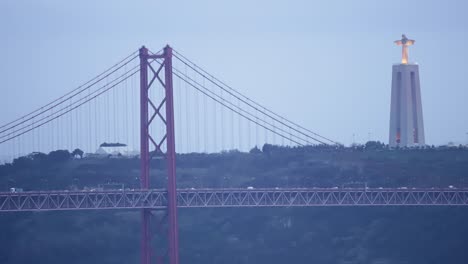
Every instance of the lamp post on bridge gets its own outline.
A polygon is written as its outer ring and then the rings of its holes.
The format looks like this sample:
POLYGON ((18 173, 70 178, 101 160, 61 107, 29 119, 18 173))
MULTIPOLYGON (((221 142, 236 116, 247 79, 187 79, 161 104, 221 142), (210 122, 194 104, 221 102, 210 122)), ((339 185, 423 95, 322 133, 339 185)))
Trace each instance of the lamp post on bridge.
POLYGON ((48 187, 48 180, 46 178, 42 178, 41 181, 41 182, 43 186, 42 188, 45 190, 46 190, 50 189, 48 187))
POLYGON ((227 176, 224 176, 223 178, 222 185, 222 189, 224 189, 230 186, 230 180, 231 178, 227 176))

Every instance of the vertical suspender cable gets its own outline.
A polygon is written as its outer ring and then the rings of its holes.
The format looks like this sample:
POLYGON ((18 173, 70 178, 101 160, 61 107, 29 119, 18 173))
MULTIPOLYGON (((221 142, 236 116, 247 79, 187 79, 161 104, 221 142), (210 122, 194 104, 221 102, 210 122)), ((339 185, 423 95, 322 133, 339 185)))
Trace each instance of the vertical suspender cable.
POLYGON ((251 121, 250 123, 247 119, 246 125, 247 123, 247 129, 248 133, 247 140, 247 151, 248 151, 252 148, 251 139, 252 134, 251 127, 251 121))
MULTIPOLYGON (((70 150, 72 148, 73 144, 73 121, 72 114, 70 114, 69 113, 68 118, 70 122, 69 131, 66 132, 69 132, 69 138, 68 149, 70 150)), ((72 99, 69 99, 69 109, 71 109, 72 101, 72 99)), ((65 125, 64 128, 65 130, 65 125)))
POLYGON ((258 129, 259 130, 258 126, 259 122, 258 115, 258 111, 254 112, 256 113, 256 117, 255 115, 256 121, 255 133, 256 135, 256 146, 259 147, 260 147, 259 144, 259 133, 258 129))
MULTIPOLYGON (((88 148, 87 146, 88 153, 91 153, 92 145, 92 125, 92 103, 89 103, 88 106, 88 130, 87 128, 88 136, 88 148)), ((88 90, 88 96, 90 96, 90 90, 88 90)), ((95 136, 97 136, 96 134, 95 136)))
MULTIPOLYGON (((127 146, 130 146, 129 137, 129 133, 128 129, 130 128, 128 121, 129 120, 128 116, 129 112, 128 105, 128 81, 126 78, 125 82, 124 93, 123 92, 125 99, 125 106, 124 110, 125 118, 125 127, 122 129, 125 129, 126 133, 125 144, 126 142, 127 146)), ((127 71, 127 67, 125 67, 125 72, 127 71)), ((131 149, 126 149, 129 150, 131 149)))
POLYGON ((138 146, 138 142, 139 138, 136 133, 136 129, 140 126, 135 121, 135 110, 136 112, 135 105, 135 92, 136 92, 134 88, 134 78, 133 76, 130 80, 130 89, 129 87, 130 93, 130 103, 129 101, 130 107, 130 121, 129 119, 131 130, 130 139, 134 151, 138 151, 139 150, 138 146))
MULTIPOLYGON (((264 144, 265 144, 269 143, 268 136, 269 132, 268 134, 269 131, 265 129, 264 130, 264 135, 265 139, 264 140, 264 144)), ((262 119, 265 126, 268 126, 268 124, 266 120, 268 118, 265 116, 264 115, 262 119)))
MULTIPOLYGON (((199 121, 200 123, 199 103, 198 100, 199 94, 195 89, 193 94, 195 102, 195 111, 193 111, 195 114, 195 144, 196 148, 195 152, 201 152, 200 149, 200 134, 199 130, 200 126, 199 121)), ((196 74, 194 71, 193 76, 194 74, 194 78, 196 81, 196 74)))
MULTIPOLYGON (((242 127, 241 116, 239 115, 237 115, 238 119, 238 145, 239 151, 242 151, 243 149, 243 142, 242 127)), ((240 110, 240 102, 241 101, 237 100, 237 105, 240 110)))
MULTIPOLYGON (((234 131, 234 115, 233 117, 234 112, 232 111, 230 111, 231 126, 230 130, 231 134, 231 149, 234 150, 235 148, 234 131)), ((234 100, 232 97, 231 100, 234 100)))
POLYGON ((218 150, 217 141, 218 141, 217 137, 218 133, 217 115, 217 111, 216 106, 217 108, 216 101, 212 101, 213 103, 213 108, 212 108, 214 120, 213 118, 213 126, 212 130, 214 134, 213 133, 214 145, 214 151, 212 152, 217 152, 218 150))
POLYGON ((112 88, 112 92, 113 100, 111 101, 113 106, 113 109, 110 120, 111 119, 113 120, 114 126, 113 131, 114 129, 113 138, 114 142, 118 143, 122 143, 118 141, 120 140, 119 136, 120 136, 118 129, 118 121, 120 117, 119 116, 117 113, 117 99, 116 95, 118 87, 117 87, 113 89, 112 88))
MULTIPOLYGON (((36 144, 35 136, 36 132, 34 129, 31 134, 32 140, 31 138, 32 142, 32 145, 31 143, 32 149, 32 151, 36 151, 35 142, 36 144)), ((31 121, 31 124, 34 124, 34 117, 31 121)))
MULTIPOLYGON (((204 111, 203 116, 203 130, 204 140, 203 138, 204 144, 204 152, 207 153, 207 125, 208 127, 207 119, 208 115, 207 110, 207 97, 205 96, 203 96, 203 107, 204 111)), ((205 85, 205 77, 203 77, 202 80, 204 87, 205 85)))
MULTIPOLYGON (((221 135, 220 133, 221 139, 221 151, 225 149, 224 140, 224 116, 223 111, 224 113, 224 108, 220 103, 220 115, 221 131, 221 135)), ((223 92, 224 91, 220 90, 220 97, 223 98, 223 92)))
POLYGON ((176 144, 176 147, 178 147, 178 152, 182 152, 183 150, 180 143, 182 142, 182 135, 181 131, 182 123, 182 99, 181 82, 179 78, 176 78, 177 82, 176 91, 176 98, 173 98, 176 100, 177 104, 177 117, 178 115, 177 122, 177 127, 176 131, 178 140, 177 139, 178 144, 176 144))
MULTIPOLYGON (((189 93, 188 86, 189 85, 185 84, 185 110, 186 116, 185 120, 186 120, 185 124, 186 128, 186 152, 188 153, 190 152, 189 143, 190 145, 189 136, 190 119, 189 116, 189 93)), ((185 74, 187 74, 187 66, 185 66, 185 74)))
MULTIPOLYGON (((111 128, 110 121, 110 115, 109 117, 110 110, 109 99, 109 95, 107 94, 105 95, 106 103, 106 108, 104 112, 103 110, 104 115, 103 117, 107 122, 106 121, 107 130, 107 134, 105 140, 105 142, 110 142, 110 126, 111 128)), ((106 78, 106 87, 109 83, 108 78, 106 78)))
MULTIPOLYGON (((275 146, 276 144, 276 135, 273 131, 272 136, 272 142, 275 146)), ((275 130, 275 123, 274 119, 270 120, 272 121, 272 128, 274 132, 275 130)))
POLYGON ((96 99, 98 100, 94 100, 94 119, 95 123, 94 132, 95 144, 94 148, 96 149, 99 148, 99 142, 100 134, 98 134, 98 132, 99 130, 102 134, 102 124, 99 122, 98 117, 98 113, 102 112, 98 110, 99 101, 101 101, 101 98, 96 99), (99 124, 99 128, 98 130, 98 126, 99 124))

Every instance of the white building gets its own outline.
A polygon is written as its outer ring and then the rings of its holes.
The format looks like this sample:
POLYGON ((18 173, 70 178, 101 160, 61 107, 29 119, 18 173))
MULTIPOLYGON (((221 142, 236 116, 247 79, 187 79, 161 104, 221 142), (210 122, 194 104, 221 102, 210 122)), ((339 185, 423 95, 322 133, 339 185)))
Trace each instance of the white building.
POLYGON ((115 146, 117 147, 109 146, 101 146, 96 150, 96 154, 101 155, 120 155, 118 154, 125 155, 123 154, 127 152, 127 147, 125 146, 115 146))
POLYGON ((132 157, 140 155, 138 151, 130 150, 129 146, 124 145, 102 144, 101 145, 98 149, 97 149, 95 153, 87 156, 95 156, 93 155, 100 156, 128 156, 132 157))

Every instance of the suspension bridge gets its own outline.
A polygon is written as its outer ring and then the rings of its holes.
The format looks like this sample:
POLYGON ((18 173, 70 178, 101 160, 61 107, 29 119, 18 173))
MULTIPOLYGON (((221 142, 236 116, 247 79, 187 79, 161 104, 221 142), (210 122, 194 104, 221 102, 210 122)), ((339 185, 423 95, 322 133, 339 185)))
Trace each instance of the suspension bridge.
POLYGON ((0 153, 13 159, 35 152, 48 152, 59 149, 79 149, 91 154, 102 144, 124 146, 126 155, 137 155, 140 160, 140 189, 131 190, 53 191, 0 192, 0 212, 74 210, 141 209, 141 264, 150 264, 155 258, 158 262, 179 263, 177 208, 227 207, 334 206, 468 206, 468 189, 380 188, 268 188, 176 189, 176 153, 202 152, 206 153, 232 150, 247 151, 256 146, 271 144, 294 147, 312 145, 340 145, 336 141, 304 127, 271 110, 228 85, 171 47, 167 46, 159 51, 154 53, 144 47, 134 52, 87 82, 44 105, 0 127, 0 153), (166 238, 166 248, 157 250, 162 255, 156 256, 152 253, 150 226, 155 218, 151 210, 163 210, 167 213, 153 224, 166 227, 159 235, 166 238), (155 158, 164 159, 167 178, 167 189, 155 189, 150 181, 150 161, 155 158))

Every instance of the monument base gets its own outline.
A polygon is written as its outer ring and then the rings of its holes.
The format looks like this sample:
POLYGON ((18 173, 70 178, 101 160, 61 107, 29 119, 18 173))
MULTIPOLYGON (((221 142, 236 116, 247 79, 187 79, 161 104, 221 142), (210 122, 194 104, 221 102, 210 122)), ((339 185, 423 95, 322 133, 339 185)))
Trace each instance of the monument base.
POLYGON ((419 76, 419 68, 417 64, 399 64, 393 65, 392 78, 391 102, 390 117, 389 146, 392 147, 406 147, 421 146, 425 145, 424 127, 419 76))

